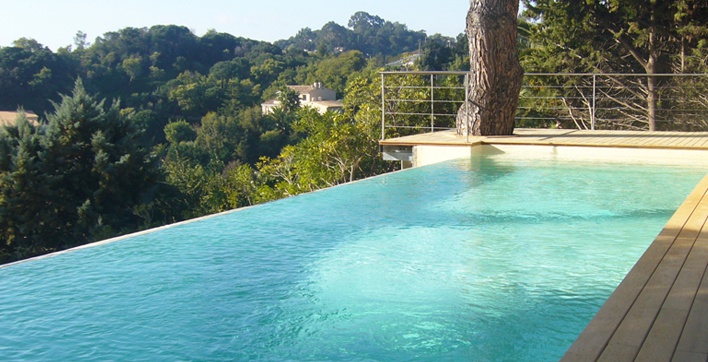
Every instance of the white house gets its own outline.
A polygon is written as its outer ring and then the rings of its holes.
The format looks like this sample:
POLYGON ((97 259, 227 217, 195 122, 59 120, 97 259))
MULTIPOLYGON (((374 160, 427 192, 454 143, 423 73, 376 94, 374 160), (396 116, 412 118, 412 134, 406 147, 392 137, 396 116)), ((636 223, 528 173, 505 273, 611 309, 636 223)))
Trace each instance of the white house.
MULTIPOLYGON (((324 114, 328 111, 341 111, 343 107, 342 102, 336 99, 336 92, 330 88, 323 87, 322 83, 318 82, 310 86, 296 85, 289 85, 288 87, 298 93, 301 107, 311 107, 315 109, 320 113, 324 114)), ((261 104, 263 114, 270 114, 280 103, 277 99, 273 99, 261 104)))

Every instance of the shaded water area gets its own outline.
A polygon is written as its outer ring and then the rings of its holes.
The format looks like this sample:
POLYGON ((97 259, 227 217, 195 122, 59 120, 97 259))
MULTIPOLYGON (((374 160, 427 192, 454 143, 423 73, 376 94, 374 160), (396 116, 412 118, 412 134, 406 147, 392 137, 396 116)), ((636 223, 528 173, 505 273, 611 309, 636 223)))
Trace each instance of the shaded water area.
POLYGON ((541 160, 513 160, 492 156, 473 160, 461 160, 413 169, 225 214, 103 245, 0 268, 0 357, 12 360, 331 360, 354 361, 383 360, 558 360, 706 171, 678 167, 541 160))

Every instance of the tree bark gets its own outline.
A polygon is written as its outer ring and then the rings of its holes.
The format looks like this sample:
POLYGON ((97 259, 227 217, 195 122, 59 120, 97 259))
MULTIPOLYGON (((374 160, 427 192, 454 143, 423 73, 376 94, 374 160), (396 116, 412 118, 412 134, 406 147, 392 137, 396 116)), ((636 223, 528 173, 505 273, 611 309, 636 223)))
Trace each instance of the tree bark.
POLYGON ((647 80, 647 88, 648 92, 647 97, 647 112, 649 131, 656 131, 657 86, 657 77, 653 76, 656 72, 658 64, 658 49, 656 41, 657 34, 654 11, 655 11, 653 3, 651 6, 651 12, 649 34, 649 56, 645 68, 646 72, 649 76, 647 80))
POLYGON ((657 92, 658 87, 657 84, 657 77, 651 75, 656 73, 650 72, 647 81, 647 117, 648 121, 649 131, 656 131, 657 107, 657 99, 658 101, 657 92))
POLYGON ((463 135, 512 135, 514 128, 514 118, 516 113, 523 74, 523 70, 520 65, 517 50, 517 17, 519 4, 519 0, 470 0, 470 7, 467 17, 467 31, 470 53, 470 69, 468 101, 459 109, 457 119, 457 133, 463 135))

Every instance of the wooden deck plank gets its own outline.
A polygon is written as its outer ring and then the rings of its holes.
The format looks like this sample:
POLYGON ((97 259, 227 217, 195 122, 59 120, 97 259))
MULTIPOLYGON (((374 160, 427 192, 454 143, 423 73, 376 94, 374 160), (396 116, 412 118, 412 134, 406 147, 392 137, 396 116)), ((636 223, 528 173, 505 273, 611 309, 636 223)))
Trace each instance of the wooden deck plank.
POLYGON ((677 279, 664 304, 663 308, 685 311, 690 311, 703 276, 708 265, 708 246, 705 240, 703 233, 695 242, 677 279))
MULTIPOLYGON (((637 356, 637 360, 647 360, 652 359, 670 361, 678 343, 701 283, 702 278, 708 265, 708 244, 698 236, 681 270, 652 327, 637 356)), ((697 215, 696 219, 706 219, 701 215, 697 215)), ((708 199, 704 197, 703 202, 708 204, 708 199)), ((704 239, 706 234, 702 234, 704 239)))
POLYGON ((677 146, 682 147, 687 147, 689 144, 693 139, 692 137, 680 136, 678 141, 677 142, 677 146))
POLYGON ((646 138, 646 142, 641 146, 652 146, 656 145, 661 138, 656 136, 647 136, 646 138))
POLYGON ((650 136, 646 137, 646 141, 640 146, 650 146, 656 144, 658 137, 654 136, 650 136))
POLYGON ((700 142, 698 142, 696 146, 699 147, 708 147, 708 137, 704 137, 706 138, 702 138, 700 142))
POLYGON ((649 137, 633 136, 631 138, 630 136, 631 144, 631 145, 635 146, 639 146, 647 142, 649 137))
POLYGON ((684 135, 680 141, 679 144, 680 147, 690 148, 692 144, 693 142, 694 144, 695 139, 696 138, 692 137, 684 135))
POLYGON ((708 136, 703 136, 705 137, 700 138, 698 143, 697 143, 696 147, 708 147, 708 136))
MULTIPOLYGON (((708 355, 708 268, 704 271, 701 284, 697 292, 682 334, 677 346, 677 353, 695 353, 708 355)), ((708 243, 708 225, 704 225, 699 242, 704 245, 708 243)))
MULTIPOLYGON (((651 276, 657 265, 664 257, 688 219, 695 209, 699 201, 697 188, 674 214, 665 227, 631 270, 625 278, 581 334, 578 339, 579 343, 574 343, 569 349, 563 359, 569 361, 588 360, 592 361, 598 359, 611 338, 639 295, 651 276)), ((704 186, 708 188, 708 177, 706 177, 704 186)))
POLYGON ((676 144, 679 139, 679 137, 675 135, 671 134, 666 134, 668 135, 658 138, 657 144, 664 147, 677 147, 677 144, 676 144))
POLYGON ((635 360, 642 361, 656 360, 661 361, 670 361, 672 358, 681 333, 688 315, 688 311, 672 309, 662 309, 652 326, 650 332, 638 353, 635 360))
POLYGON ((691 147, 691 148, 695 147, 700 143, 702 142, 701 138, 695 137, 691 137, 687 143, 686 144, 687 147, 691 147))
POLYGON ((689 145, 691 147, 699 147, 700 143, 701 145, 705 139, 705 137, 692 137, 691 140, 692 140, 689 145))
POLYGON ((697 148, 701 147, 706 147, 704 146, 708 145, 708 137, 696 137, 696 143, 692 146, 697 148))
MULTIPOLYGON (((636 348, 638 353, 653 328, 668 295, 684 265, 705 222, 705 217, 708 213, 708 203, 703 194, 696 207, 669 250, 659 264, 651 277, 612 337, 604 354, 613 354, 613 345, 619 345, 636 348)), ((653 341, 663 343, 656 348, 670 348, 672 354, 679 337, 672 338, 664 334, 670 331, 681 331, 677 326, 668 326, 660 324, 655 332, 660 334, 653 337, 653 341), (665 343, 670 340, 674 340, 670 346, 665 343)), ((666 311, 676 317, 674 310, 666 311)), ((662 360, 670 360, 670 357, 662 360)))
MULTIPOLYGON (((696 133, 663 132, 623 131, 600 131, 545 129, 517 129, 514 136, 476 137, 469 137, 475 141, 480 141, 491 144, 559 145, 589 146, 598 147, 662 148, 674 148, 685 149, 708 148, 708 132, 696 133)), ((454 131, 442 131, 437 133, 402 137, 397 139, 380 141, 384 144, 438 144, 442 143, 451 144, 464 144, 467 137, 455 135, 454 131)))
POLYGON ((650 330, 666 297, 680 270, 682 263, 690 248, 686 246, 684 241, 683 245, 673 246, 661 262, 648 282, 641 292, 613 335, 603 355, 608 354, 613 355, 613 350, 616 346, 629 347, 638 352, 650 330))
POLYGON ((671 360, 673 362, 704 362, 708 361, 708 354, 704 354, 696 353, 681 351, 677 351, 671 360))

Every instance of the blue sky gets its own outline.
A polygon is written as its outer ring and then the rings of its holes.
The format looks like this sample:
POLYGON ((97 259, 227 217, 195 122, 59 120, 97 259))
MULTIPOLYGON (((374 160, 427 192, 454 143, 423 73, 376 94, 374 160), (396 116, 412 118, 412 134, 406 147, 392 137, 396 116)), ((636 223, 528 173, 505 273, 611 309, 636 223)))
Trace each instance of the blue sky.
POLYGON ((32 38, 56 51, 59 47, 71 45, 76 31, 83 31, 90 42, 107 32, 129 27, 147 27, 160 24, 172 24, 186 26, 200 36, 210 29, 248 38, 272 42, 292 36, 305 27, 319 29, 330 20, 346 27, 350 16, 359 11, 364 11, 390 21, 406 24, 410 30, 424 30, 430 35, 438 33, 448 36, 455 36, 464 31, 466 13, 469 6, 469 0, 430 0, 426 1, 384 0, 331 1, 317 0, 190 0, 129 0, 113 1, 79 0, 64 1, 56 0, 0 0, 3 13, 0 35, 0 46, 10 46, 13 41, 22 37, 32 38))

